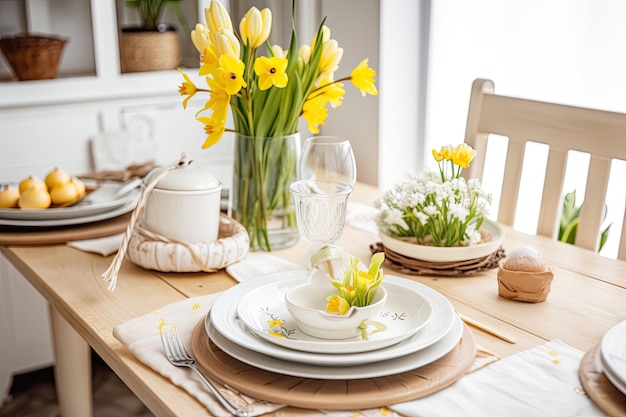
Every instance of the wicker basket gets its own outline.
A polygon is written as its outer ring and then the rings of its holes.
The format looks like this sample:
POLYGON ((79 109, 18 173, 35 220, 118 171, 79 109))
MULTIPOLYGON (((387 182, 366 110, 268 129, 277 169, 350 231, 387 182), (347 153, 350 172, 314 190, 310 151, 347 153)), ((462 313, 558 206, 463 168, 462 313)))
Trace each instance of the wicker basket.
POLYGON ((123 31, 120 35, 120 53, 122 72, 126 73, 131 72, 136 72, 174 69, 180 64, 181 56, 178 33, 175 31, 171 30, 166 32, 150 31, 139 31, 129 32, 123 31))
POLYGON ((27 34, 20 34, 12 36, 0 38, 0 49, 8 62, 13 71, 16 78, 21 81, 28 80, 33 80, 52 79, 56 77, 57 71, 64 47, 69 39, 59 37, 27 34))

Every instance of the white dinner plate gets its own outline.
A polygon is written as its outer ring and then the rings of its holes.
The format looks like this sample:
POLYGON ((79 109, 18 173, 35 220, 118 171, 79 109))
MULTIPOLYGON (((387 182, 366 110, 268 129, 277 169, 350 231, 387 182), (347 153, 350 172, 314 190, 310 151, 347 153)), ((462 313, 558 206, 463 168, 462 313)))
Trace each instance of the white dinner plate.
POLYGON ((448 334, 454 322, 456 315, 450 302, 438 292, 422 284, 406 279, 393 276, 386 276, 384 282, 405 287, 419 294, 430 302, 432 309, 432 318, 421 330, 404 340, 386 348, 377 350, 357 353, 336 353, 331 354, 299 351, 274 344, 262 339, 249 331, 237 316, 237 306, 239 301, 246 294, 254 289, 272 282, 290 288, 305 281, 302 277, 301 270, 274 273, 261 278, 257 278, 237 284, 224 292, 216 301, 211 309, 211 324, 219 333, 231 342, 253 351, 279 359, 315 365, 343 367, 387 360, 410 354, 430 346, 438 341, 448 334))
POLYGON ((600 356, 605 369, 608 379, 621 391, 626 395, 626 319, 610 328, 605 334, 602 339, 600 347, 600 356))
POLYGON ((34 223, 27 225, 41 225, 35 221, 74 219, 80 217, 92 216, 103 213, 121 207, 138 198, 139 190, 136 189, 120 197, 116 193, 126 184, 118 182, 98 182, 90 183, 86 181, 86 185, 91 188, 95 188, 95 190, 86 195, 80 202, 73 206, 65 207, 42 209, 32 209, 4 208, 0 209, 0 220, 13 220, 30 221, 34 223))
MULTIPOLYGON (((278 282, 272 282, 251 290, 240 299, 237 310, 237 315, 247 328, 258 336, 272 343, 292 349, 309 352, 324 353, 356 353, 385 348, 406 339, 424 327, 432 317, 432 308, 427 299, 417 292, 404 286, 385 281, 382 285, 387 290, 388 296, 384 310, 377 316, 369 319, 386 325, 386 330, 372 334, 365 341, 359 336, 348 339, 336 340, 321 339, 306 334, 299 329, 295 319, 290 315, 285 302, 285 293, 286 287, 278 282)), ((334 289, 329 282, 329 295, 334 289)))
POLYGON ((497 223, 487 219, 482 224, 481 228, 488 232, 492 235, 492 240, 487 242, 468 246, 441 247, 424 245, 419 245, 405 241, 389 235, 381 231, 379 233, 382 242, 385 247, 392 251, 405 256, 409 258, 431 262, 455 262, 481 258, 489 255, 498 250, 504 238, 504 229, 497 223))
POLYGON ((110 219, 127 213, 131 211, 136 207, 139 196, 139 191, 137 190, 131 193, 132 197, 127 201, 125 205, 97 214, 64 219, 42 220, 24 220, 0 219, 0 225, 7 226, 30 227, 54 227, 63 226, 85 224, 110 219))
POLYGON ((454 316, 452 327, 440 340, 421 350, 392 359, 353 366, 338 367, 334 366, 323 366, 298 362, 292 362, 269 356, 248 349, 228 339, 215 329, 210 318, 211 312, 205 319, 205 327, 209 338, 223 351, 234 358, 254 367, 281 374, 308 378, 338 380, 372 378, 392 375, 412 370, 429 364, 443 357, 459 343, 463 332, 463 324, 458 316, 454 316))

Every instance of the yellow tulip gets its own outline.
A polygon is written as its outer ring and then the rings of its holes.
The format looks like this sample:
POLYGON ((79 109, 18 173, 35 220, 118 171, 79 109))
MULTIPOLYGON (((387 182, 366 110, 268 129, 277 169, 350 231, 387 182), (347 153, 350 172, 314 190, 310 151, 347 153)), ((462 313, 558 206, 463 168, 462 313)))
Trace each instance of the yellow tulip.
POLYGON ((208 30, 203 24, 197 23, 195 29, 191 31, 191 38, 192 42, 199 53, 203 54, 206 48, 210 48, 211 44, 208 30))
POLYGON ((215 47, 218 57, 225 55, 238 59, 240 56, 240 45, 239 41, 235 35, 232 30, 228 30, 227 28, 220 28, 216 33, 215 47))
POLYGON ((343 55, 343 48, 340 48, 337 41, 333 39, 331 39, 323 43, 322 53, 320 61, 319 70, 319 74, 332 74, 338 69, 339 63, 343 55))
POLYGON ((308 45, 302 45, 298 50, 298 56, 303 60, 305 64, 308 64, 310 60, 311 54, 311 47, 308 45))
POLYGON ((244 44, 248 44, 252 48, 256 48, 262 45, 268 38, 271 30, 272 20, 272 15, 270 9, 265 8, 260 12, 256 7, 252 7, 241 20, 239 26, 241 38, 244 44))
POLYGON ((284 51, 282 47, 279 45, 272 45, 271 50, 273 56, 281 58, 287 58, 288 51, 284 51))
POLYGON ((212 0, 208 8, 205 9, 205 16, 208 28, 210 33, 215 34, 220 29, 225 28, 233 32, 233 27, 231 19, 229 14, 225 7, 217 0, 212 0))

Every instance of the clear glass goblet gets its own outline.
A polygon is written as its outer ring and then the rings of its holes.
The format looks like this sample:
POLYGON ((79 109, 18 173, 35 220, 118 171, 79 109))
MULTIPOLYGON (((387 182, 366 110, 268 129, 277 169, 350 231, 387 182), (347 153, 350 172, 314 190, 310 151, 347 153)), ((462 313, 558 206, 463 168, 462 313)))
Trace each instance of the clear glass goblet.
POLYGON ((349 196, 353 189, 351 185, 339 181, 315 179, 311 180, 300 180, 290 184, 290 190, 294 198, 298 228, 300 236, 312 244, 309 252, 308 269, 311 273, 310 257, 314 252, 323 247, 332 244, 338 240, 342 234, 345 222, 347 201, 349 196))
POLYGON ((355 185, 357 174, 357 170, 354 155, 349 140, 341 137, 333 136, 315 136, 307 139, 304 144, 297 170, 297 176, 298 180, 314 179, 339 181, 351 185, 355 185))

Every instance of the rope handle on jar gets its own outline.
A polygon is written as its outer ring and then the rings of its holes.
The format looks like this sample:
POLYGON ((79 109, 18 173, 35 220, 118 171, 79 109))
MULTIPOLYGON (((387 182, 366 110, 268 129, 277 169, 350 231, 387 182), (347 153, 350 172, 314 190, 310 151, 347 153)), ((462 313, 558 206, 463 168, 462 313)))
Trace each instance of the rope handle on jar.
POLYGON ((101 276, 105 284, 107 284, 107 290, 113 292, 116 286, 118 273, 127 250, 130 239, 143 211, 148 196, 158 183, 162 179, 171 171, 177 169, 188 166, 191 162, 186 160, 186 154, 182 152, 180 161, 164 170, 147 184, 143 190, 136 206, 132 213, 119 249, 109 267, 101 276))

